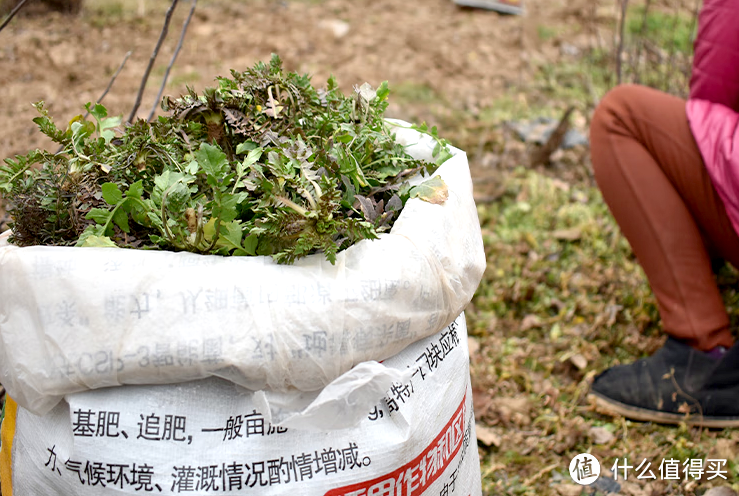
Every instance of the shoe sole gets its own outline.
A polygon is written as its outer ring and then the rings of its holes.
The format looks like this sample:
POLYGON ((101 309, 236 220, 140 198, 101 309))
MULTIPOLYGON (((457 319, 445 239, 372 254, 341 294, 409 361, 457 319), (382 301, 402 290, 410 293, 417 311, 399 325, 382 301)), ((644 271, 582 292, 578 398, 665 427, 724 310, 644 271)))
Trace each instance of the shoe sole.
POLYGON ((690 426, 697 426, 711 428, 722 428, 739 427, 739 417, 706 417, 695 415, 695 416, 650 410, 629 405, 609 399, 596 393, 591 392, 587 397, 594 404, 596 412, 607 414, 612 416, 617 415, 633 420, 666 424, 679 424, 684 423, 690 426))

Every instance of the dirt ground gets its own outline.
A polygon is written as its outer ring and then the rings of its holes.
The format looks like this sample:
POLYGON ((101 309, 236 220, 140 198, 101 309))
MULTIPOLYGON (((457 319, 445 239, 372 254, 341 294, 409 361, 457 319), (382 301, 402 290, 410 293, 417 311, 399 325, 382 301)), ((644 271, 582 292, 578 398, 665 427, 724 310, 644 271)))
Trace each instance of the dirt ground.
MULTIPOLYGON (((345 91, 366 81, 374 85, 388 79, 392 88, 416 101, 426 98, 442 99, 451 110, 475 111, 490 105, 501 95, 525 81, 537 59, 546 56, 538 45, 536 30, 541 20, 565 22, 577 19, 578 8, 555 1, 529 0, 527 17, 505 16, 489 11, 458 8, 451 0, 299 1, 200 1, 164 94, 180 95, 188 85, 198 89, 211 84, 216 76, 245 68, 278 52, 288 69, 311 74, 315 84, 321 84, 333 73, 345 91)), ((30 103, 44 99, 54 118, 61 123, 84 111, 83 104, 99 97, 129 49, 133 53, 104 102, 113 114, 129 115, 145 68, 160 32, 168 2, 141 0, 136 4, 116 3, 112 0, 89 0, 80 15, 72 17, 50 12, 17 17, 0 35, 0 83, 4 97, 0 112, 0 156, 6 157, 43 144, 31 120, 36 114, 30 103)), ((145 93, 139 116, 148 115, 190 4, 181 1, 172 20, 169 36, 160 52, 145 93)), ((390 109, 393 116, 404 117, 410 113, 397 103, 390 109)))

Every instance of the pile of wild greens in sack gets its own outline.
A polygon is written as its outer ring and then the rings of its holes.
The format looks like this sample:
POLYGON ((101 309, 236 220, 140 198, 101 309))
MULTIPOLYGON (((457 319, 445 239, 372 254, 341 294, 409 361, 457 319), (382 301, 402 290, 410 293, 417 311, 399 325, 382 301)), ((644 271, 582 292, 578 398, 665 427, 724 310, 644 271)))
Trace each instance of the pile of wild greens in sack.
POLYGON ((283 72, 281 60, 274 55, 269 64, 259 63, 244 72, 232 71, 231 78, 218 78, 218 87, 205 89, 201 96, 192 91, 176 100, 165 97, 161 105, 166 114, 151 122, 140 120, 121 129, 121 117, 110 117, 101 103, 85 105, 93 121, 77 115, 64 130, 55 125, 41 101, 35 105, 41 115, 34 120, 42 132, 61 147, 56 153, 38 149, 6 161, 0 168, 0 191, 8 203, 12 232, 11 242, 17 245, 114 246, 226 255, 268 255, 282 264, 319 251, 332 263, 337 252, 362 239, 373 239, 389 228, 409 197, 439 203, 446 199, 446 184, 436 176, 412 188, 407 179, 419 173, 429 175, 451 155, 447 143, 425 125, 412 127, 435 138, 434 163, 414 159, 395 141, 391 125, 383 119, 389 92, 386 82, 376 90, 366 83, 347 97, 340 92, 332 76, 324 89, 314 89, 308 76, 283 72))

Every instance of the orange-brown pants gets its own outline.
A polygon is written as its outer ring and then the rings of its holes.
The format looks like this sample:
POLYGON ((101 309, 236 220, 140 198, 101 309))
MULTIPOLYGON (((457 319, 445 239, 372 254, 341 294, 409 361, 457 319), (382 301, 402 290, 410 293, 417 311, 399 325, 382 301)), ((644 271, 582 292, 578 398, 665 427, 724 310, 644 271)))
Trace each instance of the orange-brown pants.
POLYGON ((712 260, 722 259, 739 268, 739 238, 735 232, 708 174, 688 123, 684 100, 649 88, 625 84, 614 89, 606 95, 596 110, 591 125, 591 153, 596 180, 606 202, 644 270, 657 300, 664 329, 668 334, 706 352, 719 345, 730 347, 733 343, 727 313, 713 273, 712 260))

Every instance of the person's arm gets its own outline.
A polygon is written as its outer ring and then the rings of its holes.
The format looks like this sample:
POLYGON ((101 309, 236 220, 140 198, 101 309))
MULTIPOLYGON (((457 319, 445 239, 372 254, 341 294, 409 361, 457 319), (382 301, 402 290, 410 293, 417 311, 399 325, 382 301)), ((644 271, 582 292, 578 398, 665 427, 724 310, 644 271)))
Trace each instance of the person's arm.
POLYGON ((697 37, 694 46, 694 58, 690 86, 690 98, 706 100, 724 105, 739 112, 739 0, 705 0, 699 17, 697 37))

